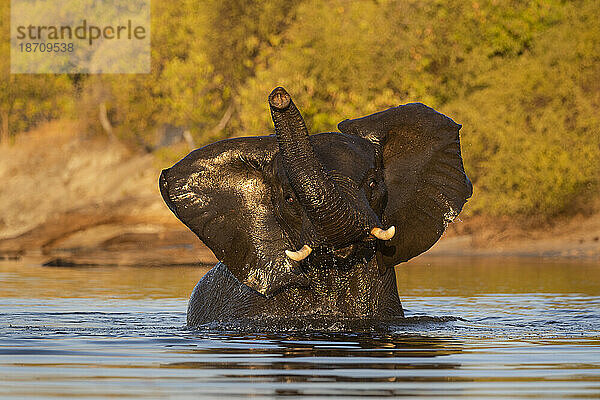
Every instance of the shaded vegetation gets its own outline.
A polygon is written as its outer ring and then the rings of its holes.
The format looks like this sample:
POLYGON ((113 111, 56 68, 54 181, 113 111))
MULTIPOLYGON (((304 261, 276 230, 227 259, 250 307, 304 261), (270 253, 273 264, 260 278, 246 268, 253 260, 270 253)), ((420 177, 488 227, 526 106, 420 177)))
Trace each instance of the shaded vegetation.
MULTIPOLYGON (((553 217, 596 197, 600 180, 600 26, 600 8, 594 0, 571 1, 537 0, 531 2, 482 0, 473 2, 428 0, 423 1, 259 0, 183 0, 179 2, 152 1, 152 72, 148 75, 56 76, 8 75, 8 42, 1 43, 0 71, 8 77, 0 82, 0 118, 9 121, 9 135, 16 135, 42 121, 66 116, 86 121, 90 131, 102 132, 98 116, 99 105, 104 104, 116 136, 132 145, 148 149, 155 145, 155 129, 166 122, 189 130, 197 146, 226 137, 269 133, 272 129, 265 96, 277 85, 286 85, 300 105, 312 132, 335 130, 337 122, 412 101, 421 101, 446 113, 464 126, 461 132, 466 170, 475 184, 475 194, 465 211, 472 214, 553 217)), ((185 148, 159 149, 160 156, 178 157, 185 148)), ((3 11, 1 27, 7 27, 8 13, 3 11)))

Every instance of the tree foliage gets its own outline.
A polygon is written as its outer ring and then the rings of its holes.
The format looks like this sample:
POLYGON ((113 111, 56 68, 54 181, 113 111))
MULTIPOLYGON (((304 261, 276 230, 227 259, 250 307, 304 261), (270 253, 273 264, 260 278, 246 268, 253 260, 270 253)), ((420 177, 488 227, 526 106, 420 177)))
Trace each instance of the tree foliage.
POLYGON ((299 105, 312 132, 333 130, 340 120, 364 115, 402 103, 420 101, 439 109, 464 125, 461 133, 466 168, 475 185, 475 195, 466 212, 496 215, 539 215, 547 218, 568 210, 572 202, 588 198, 600 184, 600 141, 598 112, 600 104, 600 47, 599 8, 594 0, 560 1, 556 0, 510 1, 375 0, 358 2, 339 0, 183 0, 178 2, 152 1, 152 71, 149 75, 51 76, 12 76, 0 84, 0 105, 9 112, 11 134, 26 130, 40 121, 73 114, 90 122, 89 126, 99 130, 98 107, 103 103, 119 138, 148 149, 152 143, 156 126, 167 123, 187 128, 199 145, 225 137, 271 133, 272 129, 265 96, 277 85, 287 86, 299 105), (79 112, 72 112, 75 103, 79 112))
MULTIPOLYGON (((16 133, 25 131, 44 121, 61 117, 71 112, 74 98, 73 83, 69 77, 57 75, 44 75, 10 74, 10 41, 1 39, 0 44, 0 100, 0 122, 1 138, 9 141, 16 133), (8 132, 3 131, 8 127, 8 132)), ((0 6, 0 32, 3 38, 9 38, 10 15, 7 2, 0 6)))

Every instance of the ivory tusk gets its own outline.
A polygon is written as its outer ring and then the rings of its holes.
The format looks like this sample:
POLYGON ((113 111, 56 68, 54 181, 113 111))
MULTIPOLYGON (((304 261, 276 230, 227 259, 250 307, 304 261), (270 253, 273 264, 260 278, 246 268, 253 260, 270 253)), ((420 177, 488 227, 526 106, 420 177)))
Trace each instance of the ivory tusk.
POLYGON ((380 228, 376 227, 371 230, 371 234, 377 238, 377 239, 384 240, 388 240, 392 239, 395 234, 395 228, 394 226, 390 226, 387 230, 384 230, 380 228))
POLYGON ((291 259, 295 261, 301 261, 303 260, 311 254, 312 250, 309 246, 305 244, 300 250, 296 251, 285 250, 285 254, 291 259))

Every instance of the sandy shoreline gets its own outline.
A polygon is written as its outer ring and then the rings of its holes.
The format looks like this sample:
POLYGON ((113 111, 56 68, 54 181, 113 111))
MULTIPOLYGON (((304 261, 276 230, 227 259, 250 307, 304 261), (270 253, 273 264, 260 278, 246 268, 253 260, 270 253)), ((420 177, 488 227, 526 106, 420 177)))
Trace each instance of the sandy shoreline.
MULTIPOLYGON (((61 238, 50 236, 39 238, 33 232, 14 238, 0 240, 0 260, 29 260, 33 262, 53 266, 133 265, 161 266, 174 265, 213 265, 216 261, 214 255, 191 232, 176 226, 155 224, 148 221, 131 221, 127 223, 109 223, 85 227, 74 233, 67 233, 61 238)), ((443 238, 427 252, 414 259, 417 262, 432 260, 463 258, 534 258, 550 260, 573 260, 590 261, 600 263, 600 244, 593 240, 586 242, 555 239, 520 241, 516 243, 511 241, 487 247, 477 247, 473 245, 473 237, 464 235, 443 238)))

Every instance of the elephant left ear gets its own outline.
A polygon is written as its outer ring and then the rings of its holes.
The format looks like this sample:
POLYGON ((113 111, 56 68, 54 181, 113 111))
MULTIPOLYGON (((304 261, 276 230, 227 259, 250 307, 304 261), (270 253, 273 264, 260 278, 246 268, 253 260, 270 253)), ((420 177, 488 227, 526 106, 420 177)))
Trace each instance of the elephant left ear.
POLYGON ((285 250, 291 248, 276 218, 272 200, 271 163, 277 148, 276 139, 272 136, 231 139, 220 141, 195 150, 172 167, 162 172, 159 185, 164 200, 173 213, 211 249, 219 261, 223 262, 234 276, 241 282, 265 296, 271 296, 284 287, 290 285, 307 285, 307 279, 298 267, 286 257, 285 250))
POLYGON ((390 267, 414 257, 429 249, 440 237, 449 223, 459 214, 466 201, 472 194, 472 185, 464 170, 460 149, 459 130, 461 126, 448 117, 421 103, 412 103, 393 108, 361 118, 343 121, 337 125, 342 133, 355 135, 368 140, 374 144, 377 153, 383 163, 385 181, 388 192, 388 199, 383 218, 385 223, 396 227, 396 235, 389 241, 379 241, 379 256, 385 267, 390 267))

